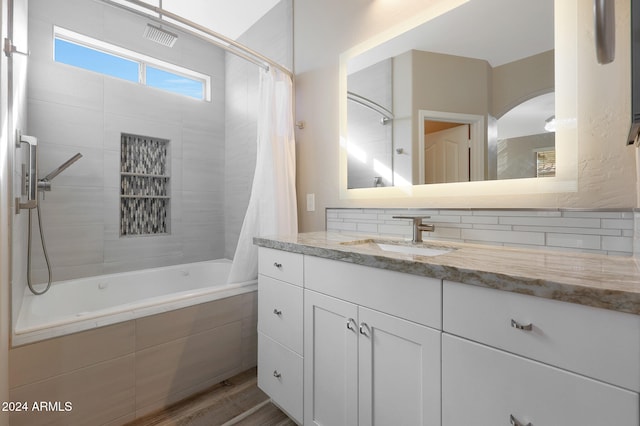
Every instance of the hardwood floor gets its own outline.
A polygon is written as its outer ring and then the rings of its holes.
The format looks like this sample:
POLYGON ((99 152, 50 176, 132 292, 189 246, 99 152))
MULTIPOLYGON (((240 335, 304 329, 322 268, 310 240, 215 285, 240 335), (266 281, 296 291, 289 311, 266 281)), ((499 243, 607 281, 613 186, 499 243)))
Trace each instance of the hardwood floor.
POLYGON ((177 403, 160 412, 138 419, 128 424, 130 426, 228 426, 234 425, 249 426, 290 426, 296 424, 272 403, 267 396, 257 386, 257 370, 253 368, 237 375, 198 394, 177 403))

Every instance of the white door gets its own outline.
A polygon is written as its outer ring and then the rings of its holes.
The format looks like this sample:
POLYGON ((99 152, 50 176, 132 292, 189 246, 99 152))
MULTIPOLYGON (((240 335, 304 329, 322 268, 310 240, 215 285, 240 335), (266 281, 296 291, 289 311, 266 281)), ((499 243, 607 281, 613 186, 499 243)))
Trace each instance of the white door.
POLYGON ((357 316, 358 312, 356 305, 311 291, 305 290, 304 313, 305 317, 304 332, 304 425, 353 426, 358 424, 357 385, 358 376, 357 355, 358 346, 357 316))
POLYGON ((440 412, 441 408, 440 389, 441 380, 440 369, 440 332, 436 330, 376 311, 360 307, 359 312, 359 425, 392 425, 439 426, 441 419, 440 412))
POLYGON ((445 183, 469 181, 469 148, 470 144, 469 135, 469 125, 466 124, 456 127, 432 133, 425 135, 425 183, 445 183))

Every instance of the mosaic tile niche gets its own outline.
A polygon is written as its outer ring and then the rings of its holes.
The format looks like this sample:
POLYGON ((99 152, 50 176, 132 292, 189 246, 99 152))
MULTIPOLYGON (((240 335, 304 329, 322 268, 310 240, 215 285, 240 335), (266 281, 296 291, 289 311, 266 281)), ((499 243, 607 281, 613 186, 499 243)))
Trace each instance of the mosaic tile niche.
POLYGON ((122 133, 121 138, 121 158, 120 165, 121 171, 120 208, 120 236, 133 236, 167 234, 170 232, 169 220, 170 204, 170 174, 168 168, 168 154, 169 140, 122 133))

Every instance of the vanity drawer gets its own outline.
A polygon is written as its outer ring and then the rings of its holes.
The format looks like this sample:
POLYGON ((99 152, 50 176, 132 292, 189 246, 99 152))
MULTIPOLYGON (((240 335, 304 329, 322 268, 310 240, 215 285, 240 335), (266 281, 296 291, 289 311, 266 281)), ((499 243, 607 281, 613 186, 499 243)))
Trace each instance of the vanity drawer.
POLYGON ((304 256, 304 273, 305 287, 334 297, 434 328, 441 329, 441 319, 442 307, 441 303, 442 291, 441 280, 377 268, 369 267, 311 256, 304 256))
POLYGON ((626 390, 482 345, 445 334, 442 340, 442 426, 477 425, 524 425, 601 426, 605 425, 628 426, 638 426, 640 421, 640 401, 637 393, 626 390), (511 415, 515 421, 510 423, 511 415))
POLYGON ((300 286, 303 286, 303 255, 284 251, 260 247, 259 250, 259 273, 268 276, 300 286))
POLYGON ((279 406, 298 423, 302 425, 303 417, 303 358, 259 332, 258 337, 258 386, 279 406))
POLYGON ((445 281, 443 285, 443 327, 444 331, 520 355, 639 392, 640 388, 640 316, 514 293, 445 281))
POLYGON ((297 353, 302 355, 303 339, 303 288, 280 281, 260 274, 258 288, 258 330, 297 353))

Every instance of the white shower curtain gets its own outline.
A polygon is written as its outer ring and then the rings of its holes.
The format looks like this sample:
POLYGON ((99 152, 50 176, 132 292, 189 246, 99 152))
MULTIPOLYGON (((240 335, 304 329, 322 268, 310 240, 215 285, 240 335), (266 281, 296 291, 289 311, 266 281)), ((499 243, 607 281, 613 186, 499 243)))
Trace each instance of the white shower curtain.
POLYGON ((291 77, 271 66, 269 70, 260 70, 260 92, 258 114, 257 160, 250 199, 234 257, 228 282, 233 283, 256 279, 258 275, 258 249, 253 243, 253 237, 260 236, 295 234, 298 230, 295 179, 295 146, 292 101, 293 97, 291 77))

